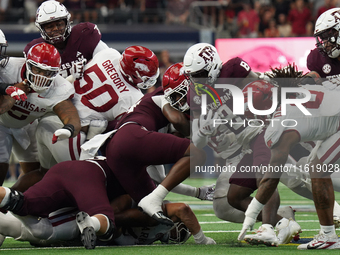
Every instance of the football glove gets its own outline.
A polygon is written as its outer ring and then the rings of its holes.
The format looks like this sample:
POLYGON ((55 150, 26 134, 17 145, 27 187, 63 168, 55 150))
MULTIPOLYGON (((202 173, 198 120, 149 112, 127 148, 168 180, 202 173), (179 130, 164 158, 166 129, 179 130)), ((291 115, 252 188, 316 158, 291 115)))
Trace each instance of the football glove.
POLYGON ((17 101, 22 100, 20 101, 24 101, 28 98, 27 97, 24 91, 14 86, 8 86, 5 91, 7 95, 11 96, 11 97, 17 101))
POLYGON ((199 132, 201 135, 208 136, 212 135, 217 127, 218 126, 214 126, 214 120, 219 119, 221 119, 220 118, 217 112, 213 115, 213 111, 211 110, 210 109, 205 119, 205 115, 201 115, 200 117, 199 124, 199 132))
POLYGON ((77 62, 73 63, 73 65, 71 69, 71 74, 74 78, 75 79, 81 79, 83 77, 84 67, 86 64, 87 60, 85 59, 84 59, 79 62, 77 62))
POLYGON ((64 127, 55 131, 52 140, 52 144, 55 144, 58 140, 62 140, 67 139, 73 136, 74 132, 74 126, 70 124, 66 124, 64 127))

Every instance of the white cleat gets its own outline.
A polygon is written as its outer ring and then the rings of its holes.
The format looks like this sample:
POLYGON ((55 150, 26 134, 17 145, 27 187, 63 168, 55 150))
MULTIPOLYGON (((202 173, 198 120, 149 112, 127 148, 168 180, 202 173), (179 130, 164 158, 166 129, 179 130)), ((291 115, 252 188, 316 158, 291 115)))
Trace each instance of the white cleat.
POLYGON ((155 197, 152 192, 150 194, 146 196, 142 199, 140 201, 138 204, 139 209, 160 223, 169 226, 173 226, 174 222, 169 218, 165 216, 162 210, 161 206, 163 201, 157 201, 160 199, 155 198, 155 197))
POLYGON ((86 249, 94 249, 96 244, 96 241, 97 237, 95 231, 91 222, 90 216, 87 213, 83 212, 79 212, 76 217, 76 221, 81 234, 81 241, 86 249))
POLYGON ((290 219, 282 218, 276 225, 277 236, 279 240, 279 244, 287 244, 291 242, 291 241, 297 234, 302 232, 299 224, 291 218, 290 219))
POLYGON ((308 243, 306 244, 302 244, 297 247, 297 249, 302 250, 306 250, 325 249, 340 249, 340 240, 337 235, 332 236, 330 237, 326 235, 320 231, 320 232, 318 235, 314 236, 314 239, 308 243))
POLYGON ((263 244, 267 246, 278 246, 279 242, 279 240, 276 235, 276 234, 272 225, 268 224, 262 224, 258 230, 255 230, 256 234, 250 235, 246 235, 244 238, 244 240, 248 243, 252 245, 258 245, 263 244))

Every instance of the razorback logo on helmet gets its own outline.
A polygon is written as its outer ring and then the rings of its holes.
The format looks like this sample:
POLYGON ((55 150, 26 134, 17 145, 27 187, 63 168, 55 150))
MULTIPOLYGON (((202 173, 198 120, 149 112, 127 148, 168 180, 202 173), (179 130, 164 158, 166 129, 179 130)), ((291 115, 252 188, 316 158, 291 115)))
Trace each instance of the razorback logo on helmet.
POLYGON ((140 71, 150 72, 148 71, 150 71, 147 65, 140 63, 135 63, 135 68, 140 71))
POLYGON ((199 56, 203 58, 206 64, 207 64, 213 61, 214 60, 214 56, 215 52, 211 47, 207 46, 202 49, 202 50, 199 54, 199 56))

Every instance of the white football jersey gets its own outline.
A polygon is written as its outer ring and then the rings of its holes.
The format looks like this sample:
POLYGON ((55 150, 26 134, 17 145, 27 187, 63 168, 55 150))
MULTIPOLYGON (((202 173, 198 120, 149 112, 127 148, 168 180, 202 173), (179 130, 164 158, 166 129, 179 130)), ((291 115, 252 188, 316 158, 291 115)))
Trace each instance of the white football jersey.
POLYGON ((131 85, 125 80, 120 71, 119 61, 122 55, 116 50, 110 48, 101 51, 95 55, 91 61, 86 64, 83 78, 74 82, 75 94, 73 102, 77 109, 81 120, 81 125, 84 126, 89 125, 91 120, 106 120, 110 121, 115 119, 125 113, 131 105, 138 101, 143 95, 139 89, 131 85))
POLYGON ((300 136, 300 142, 306 142, 311 141, 324 140, 337 132, 339 128, 340 114, 340 105, 339 101, 340 95, 340 91, 336 90, 328 90, 322 86, 312 85, 301 86, 307 89, 311 92, 311 98, 307 103, 302 104, 312 115, 305 115, 296 105, 287 105, 286 115, 282 115, 281 106, 274 114, 273 120, 274 119, 268 127, 265 134, 265 141, 268 147, 271 147, 278 142, 282 134, 286 131, 295 130, 300 136))
MULTIPOLYGON (((51 84, 49 89, 41 94, 34 92, 28 93, 26 101, 17 101, 9 111, 1 115, 0 116, 0 125, 10 128, 21 128, 47 113, 48 112, 53 112, 53 107, 57 104, 71 97, 74 93, 74 88, 70 82, 58 75, 51 84)), ((11 84, 22 82, 24 78, 23 74, 25 67, 25 58, 9 58, 8 66, 0 69, 0 76, 4 82, 11 84)))

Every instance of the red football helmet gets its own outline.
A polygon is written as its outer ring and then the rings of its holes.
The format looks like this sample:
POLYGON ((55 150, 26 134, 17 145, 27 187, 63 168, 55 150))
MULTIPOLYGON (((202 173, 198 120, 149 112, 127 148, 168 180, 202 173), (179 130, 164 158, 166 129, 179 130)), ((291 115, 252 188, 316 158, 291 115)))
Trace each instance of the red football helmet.
POLYGON ((61 63, 61 58, 59 53, 57 49, 53 45, 46 43, 40 43, 31 47, 26 57, 27 79, 30 83, 30 87, 37 92, 42 92, 49 88, 52 82, 58 74, 61 63))
POLYGON ((260 119, 264 121, 266 119, 270 118, 270 116, 259 115, 255 115, 251 112, 250 111, 248 105, 248 88, 252 88, 253 105, 255 109, 260 110, 267 110, 271 108, 273 102, 272 101, 272 90, 275 86, 269 82, 268 82, 264 80, 259 80, 250 83, 242 89, 244 95, 245 103, 245 116, 249 119, 260 119))
POLYGON ((126 76, 131 83, 141 89, 147 89, 155 85, 156 82, 159 75, 159 63, 157 58, 155 54, 149 49, 142 46, 130 46, 122 53, 122 57, 120 61, 121 72, 126 76))
POLYGON ((178 110, 183 112, 188 110, 189 106, 186 99, 186 95, 187 95, 190 83, 187 77, 184 73, 183 62, 177 63, 170 66, 166 71, 163 76, 162 85, 164 93, 166 99, 170 104, 173 107, 178 110))

